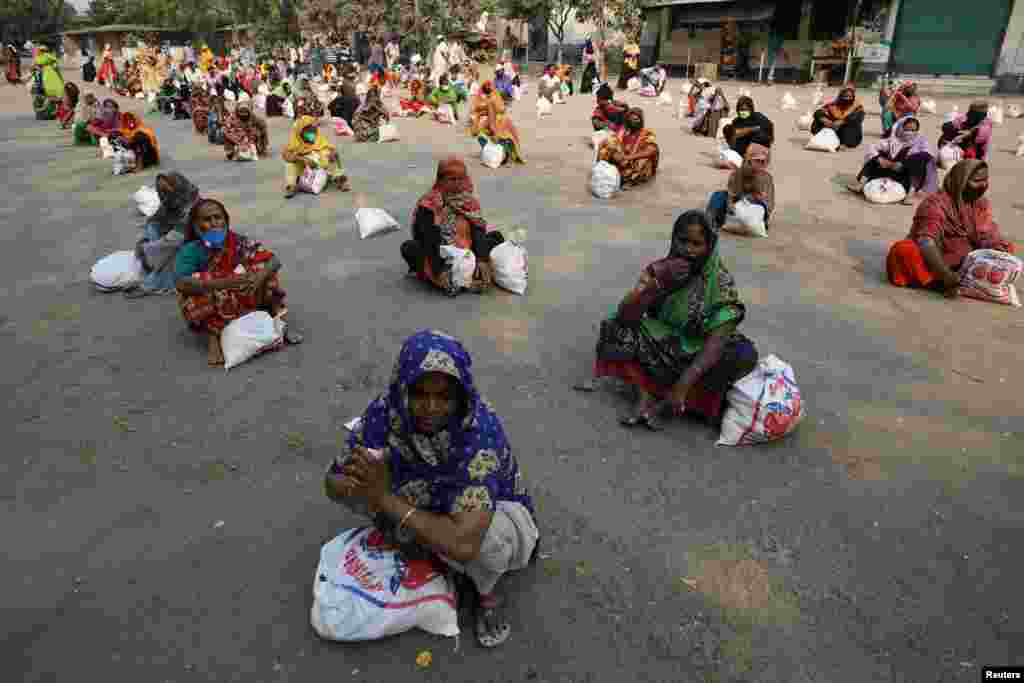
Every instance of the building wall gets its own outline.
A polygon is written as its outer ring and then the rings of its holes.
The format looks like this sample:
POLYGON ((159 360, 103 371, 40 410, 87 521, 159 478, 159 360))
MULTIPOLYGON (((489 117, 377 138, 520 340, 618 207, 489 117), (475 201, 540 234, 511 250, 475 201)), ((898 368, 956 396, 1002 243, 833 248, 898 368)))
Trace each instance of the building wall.
POLYGON ((1024 0, 1016 0, 1013 4, 1012 12, 1008 24, 996 69, 996 76, 1024 74, 1024 0))

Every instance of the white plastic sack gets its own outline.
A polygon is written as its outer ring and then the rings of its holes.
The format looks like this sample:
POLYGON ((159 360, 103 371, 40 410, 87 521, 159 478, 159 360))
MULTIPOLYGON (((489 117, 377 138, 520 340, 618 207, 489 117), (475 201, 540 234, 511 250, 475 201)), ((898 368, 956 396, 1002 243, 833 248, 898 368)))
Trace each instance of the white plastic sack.
POLYGON ((1024 157, 1024 141, 1018 143, 1018 146, 1016 152, 1016 156, 1019 157, 1024 157))
POLYGON ((725 132, 724 134, 725 127, 733 123, 734 119, 730 118, 722 118, 719 122, 718 130, 716 134, 716 139, 721 140, 725 140, 725 132))
POLYGON ((441 124, 450 125, 454 125, 455 121, 454 111, 451 104, 447 103, 440 105, 435 113, 435 120, 441 124))
POLYGON ((877 178, 866 183, 863 189, 863 193, 865 197, 869 202, 879 204, 889 204, 901 202, 905 198, 907 193, 903 185, 890 178, 877 178))
POLYGON ((812 109, 816 109, 820 107, 824 101, 824 93, 820 85, 819 85, 814 94, 812 98, 812 109))
POLYGON ((538 97, 536 104, 537 115, 538 119, 544 116, 552 115, 552 105, 550 101, 543 97, 538 97))
POLYGON ((355 211, 355 218, 360 239, 365 239, 395 231, 399 229, 399 225, 395 219, 383 209, 375 208, 360 208, 355 211))
POLYGON ((365 97, 368 91, 368 88, 365 82, 360 81, 360 82, 356 84, 356 89, 355 87, 357 97, 361 100, 365 97))
POLYGON ((1021 306, 1015 283, 1022 271, 1022 261, 1014 255, 995 250, 984 249, 970 252, 965 259, 960 270, 961 275, 960 292, 963 296, 1017 307, 1021 306))
POLYGON ((727 407, 723 420, 718 445, 736 446, 757 444, 780 439, 792 432, 804 417, 802 398, 791 366, 773 355, 761 359, 754 370, 735 384, 727 393, 727 407))
POLYGON ((1013 118, 1022 118, 1022 111, 1020 106, 1016 104, 1009 104, 1006 108, 1006 116, 1013 118))
POLYGON ((518 86, 513 86, 512 90, 513 100, 517 101, 521 100, 524 90, 525 89, 518 86))
POLYGON ((829 128, 823 128, 807 142, 806 149, 814 151, 837 152, 840 146, 840 141, 835 131, 829 128))
POLYGON ((595 197, 603 199, 610 199, 620 190, 620 174, 615 166, 605 161, 600 161, 592 166, 590 181, 590 188, 591 192, 595 197))
POLYGON ((743 159, 738 153, 727 146, 724 145, 719 148, 715 162, 715 167, 720 169, 735 170, 740 168, 743 163, 743 159))
POLYGON ((1002 106, 998 105, 991 105, 989 108, 988 116, 995 125, 1002 125, 1004 122, 1004 111, 1002 106))
POLYGON ((937 104, 934 99, 929 98, 925 99, 921 102, 920 109, 920 113, 935 114, 937 111, 937 104))
POLYGON ((101 154, 101 158, 106 159, 113 158, 114 151, 108 137, 101 137, 99 140, 99 146, 101 154))
POLYGON ((265 352, 280 349, 284 343, 285 324, 283 320, 272 318, 266 311, 255 311, 231 321, 223 330, 220 338, 226 370, 245 362, 256 356, 265 352))
POLYGON ((727 216, 726 221, 722 228, 725 232, 754 237, 767 237, 766 214, 764 206, 743 198, 735 203, 732 210, 727 216))
POLYGON ((813 121, 813 116, 811 112, 808 112, 798 118, 796 124, 797 130, 802 131, 809 131, 812 125, 813 121))
POLYGON ((673 100, 671 96, 667 91, 663 91, 659 97, 658 102, 658 106, 670 106, 673 104, 673 100))
POLYGON ((473 278, 476 268, 476 259, 473 251, 452 246, 443 245, 439 248, 442 256, 446 262, 451 264, 452 282, 457 287, 470 288, 473 282, 473 278))
POLYGON ((593 133, 590 138, 591 148, 598 150, 613 134, 607 130, 601 130, 593 133))
POLYGON ((507 240, 492 249, 490 257, 494 273, 495 284, 504 289, 519 295, 523 295, 527 289, 528 277, 528 258, 526 249, 517 242, 507 240))
POLYGON ((267 95, 262 93, 258 93, 253 99, 253 105, 256 109, 261 111, 265 111, 266 107, 266 103, 267 95))
POLYGON ((496 169, 500 167, 504 161, 505 157, 505 147, 494 143, 488 143, 481 149, 481 163, 485 166, 492 169, 496 169))
POLYGON ((433 634, 453 637, 459 633, 455 593, 444 568, 429 560, 405 560, 394 546, 388 545, 382 535, 371 526, 347 531, 324 545, 313 581, 313 600, 310 619, 312 627, 321 638, 336 641, 364 641, 382 638, 418 628, 433 634))
POLYGON ((392 123, 388 123, 381 125, 379 133, 379 142, 382 143, 396 141, 400 139, 399 133, 396 124, 392 123))
POLYGON ((285 98, 282 105, 282 113, 284 117, 291 119, 295 118, 294 106, 289 98, 285 98))
POLYGON ((239 149, 236 157, 238 161, 258 161, 258 152, 254 144, 239 149))
POLYGON ((325 187, 328 180, 328 175, 326 169, 306 167, 297 182, 297 189, 302 192, 318 195, 322 192, 325 187))
POLYGON ((113 175, 120 175, 129 173, 135 167, 136 156, 133 150, 122 148, 114 148, 112 159, 112 171, 113 175))
POLYGON ((142 186, 133 196, 137 204, 138 211, 147 217, 152 217, 159 209, 161 204, 159 196, 156 190, 150 186, 142 186))
POLYGON ((939 158, 938 163, 939 167, 945 170, 949 170, 963 159, 963 151, 958 145, 945 145, 939 149, 939 158))
POLYGON ((92 268, 90 274, 90 280, 97 288, 103 291, 118 291, 141 283, 144 275, 143 266, 134 251, 116 251, 98 261, 92 268))
POLYGON ((636 91, 641 87, 641 83, 639 78, 634 77, 627 80, 627 90, 632 91, 636 91))
POLYGON ((797 107, 797 102, 793 95, 787 91, 783 96, 781 102, 781 108, 784 110, 795 110, 797 107))

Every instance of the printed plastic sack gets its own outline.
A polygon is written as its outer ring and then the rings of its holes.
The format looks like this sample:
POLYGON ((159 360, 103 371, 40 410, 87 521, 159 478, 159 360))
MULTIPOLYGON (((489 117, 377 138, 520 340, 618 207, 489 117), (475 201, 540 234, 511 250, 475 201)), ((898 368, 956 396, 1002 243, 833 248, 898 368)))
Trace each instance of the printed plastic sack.
POLYGON ((796 124, 797 130, 802 131, 809 131, 812 125, 813 121, 813 116, 811 112, 808 112, 798 118, 796 124))
POLYGON ((98 261, 92 268, 90 274, 90 279, 96 288, 108 292, 118 291, 141 283, 143 279, 143 265, 134 251, 116 251, 98 261))
POLYGON ((1017 307, 1021 306, 1015 283, 1022 271, 1022 261, 1014 255, 995 250, 984 249, 970 252, 965 259, 960 270, 961 275, 960 292, 963 296, 1017 307))
POLYGON ((255 311, 231 321, 223 330, 220 338, 226 370, 245 362, 262 353, 280 349, 284 343, 285 324, 283 320, 272 318, 266 311, 255 311))
POLYGON ((377 208, 360 208, 355 211, 355 218, 360 239, 365 239, 395 231, 399 229, 399 223, 384 210, 377 208))
POLYGON ((640 89, 641 83, 639 79, 634 77, 627 80, 627 90, 632 91, 636 91, 640 89))
POLYGON ((519 295, 525 294, 528 282, 528 257, 526 249, 520 244, 522 237, 515 240, 507 240, 492 249, 490 257, 494 272, 495 284, 506 290, 519 295))
POLYGON ((620 188, 620 174, 616 167, 609 163, 604 161, 600 161, 592 166, 590 181, 590 191, 595 197, 603 199, 610 199, 617 193, 620 188))
POLYGON ((136 158, 134 151, 121 147, 114 146, 112 161, 113 167, 112 169, 113 175, 121 175, 129 173, 134 169, 136 158))
POLYGON ((302 192, 318 195, 322 192, 326 185, 328 179, 327 170, 320 168, 316 168, 306 167, 298 180, 297 189, 302 192))
POLYGON ((254 144, 239 149, 236 158, 240 161, 258 161, 258 152, 254 144))
POLYGON ((284 98, 282 106, 282 115, 290 119, 294 119, 295 117, 294 106, 289 98, 284 98))
POLYGON ((988 118, 991 119, 994 124, 1001 125, 1004 123, 1004 111, 1002 106, 998 105, 990 105, 988 113, 988 118))
POLYGON ((378 142, 382 143, 396 141, 400 139, 396 123, 387 123, 380 126, 378 142))
POLYGON ((655 87, 652 85, 647 85, 638 89, 637 94, 644 97, 657 97, 657 93, 655 87))
POLYGON ((1009 104, 1006 108, 1006 116, 1013 118, 1021 118, 1024 113, 1019 105, 1015 104, 1009 104))
POLYGON ((342 118, 336 117, 334 120, 336 135, 346 137, 354 136, 354 132, 347 121, 342 118))
POLYGON ((739 169, 743 163, 743 159, 739 153, 724 145, 719 148, 715 162, 715 167, 720 169, 733 170, 739 169))
POLYGON ((418 628, 433 634, 453 637, 459 633, 455 591, 443 566, 432 560, 405 560, 394 546, 388 545, 383 535, 373 527, 348 530, 323 546, 313 582, 313 600, 310 619, 312 627, 321 638, 336 641, 364 641, 382 638, 418 628))
POLYGON ((837 152, 840 146, 840 141, 835 131, 829 128, 824 128, 812 137, 808 142, 806 146, 806 150, 830 152, 837 152))
POLYGON ((901 202, 906 196, 906 191, 902 184, 888 178, 877 178, 866 183, 863 189, 863 193, 865 197, 869 202, 877 204, 889 204, 901 202))
POLYGON ((545 98, 541 97, 537 99, 536 107, 538 119, 542 117, 551 115, 552 111, 552 105, 550 101, 545 98))
POLYGON ((114 149, 108 137, 101 137, 99 141, 99 146, 102 159, 108 159, 113 158, 114 149))
POLYGON ((456 287, 467 288, 472 287, 473 279, 476 268, 476 259, 473 251, 451 246, 444 245, 439 247, 441 254, 445 261, 451 264, 452 281, 456 287))
POLYGON ((781 108, 784 110, 795 110, 797 107, 797 102, 791 93, 787 91, 782 98, 781 103, 781 108))
POLYGON ((727 393, 728 406, 723 419, 718 445, 736 446, 757 444, 780 439, 792 432, 804 417, 802 398, 791 366, 773 355, 761 359, 752 372, 737 382, 727 393))
POLYGON ((441 124, 450 125, 454 125, 455 121, 454 111, 451 104, 447 103, 440 105, 435 113, 435 120, 441 124))
POLYGON ((150 186, 142 186, 133 196, 137 204, 138 209, 145 217, 152 217, 159 209, 161 202, 158 194, 154 188, 150 186))
POLYGON ((959 146, 953 145, 945 145, 939 149, 939 159, 938 163, 939 167, 945 170, 950 169, 962 160, 963 156, 963 151, 959 146))
POLYGON ((920 113, 935 114, 937 111, 937 105, 934 99, 925 99, 921 102, 920 109, 920 113))
POLYGON ((481 163, 488 168, 495 169, 499 168, 505 160, 505 147, 494 143, 488 143, 481 149, 481 163))
POLYGON ((736 234, 755 237, 767 237, 766 214, 765 207, 755 202, 751 202, 744 198, 735 203, 731 212, 727 215, 726 222, 722 227, 724 231, 736 234))

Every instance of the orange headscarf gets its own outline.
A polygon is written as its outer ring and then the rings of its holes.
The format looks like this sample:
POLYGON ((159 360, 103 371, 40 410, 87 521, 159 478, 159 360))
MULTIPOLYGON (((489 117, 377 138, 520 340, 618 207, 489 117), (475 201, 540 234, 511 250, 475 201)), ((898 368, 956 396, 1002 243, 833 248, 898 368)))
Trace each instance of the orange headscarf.
POLYGON ((141 133, 148 138, 156 154, 158 161, 160 157, 160 151, 158 142, 154 131, 148 127, 132 112, 125 112, 121 114, 121 121, 118 133, 126 138, 130 138, 136 134, 141 133))

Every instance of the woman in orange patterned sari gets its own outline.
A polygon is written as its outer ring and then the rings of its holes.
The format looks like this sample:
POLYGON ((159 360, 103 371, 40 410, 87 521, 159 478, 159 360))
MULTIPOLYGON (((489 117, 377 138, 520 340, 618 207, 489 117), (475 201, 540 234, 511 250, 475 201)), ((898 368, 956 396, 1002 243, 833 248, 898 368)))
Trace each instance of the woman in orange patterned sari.
MULTIPOLYGON (((286 293, 280 288, 277 275, 282 265, 275 255, 261 244, 231 230, 228 213, 221 202, 211 199, 202 199, 192 208, 185 236, 186 243, 178 250, 175 265, 176 286, 181 312, 192 329, 208 334, 208 363, 212 366, 223 365, 224 359, 219 336, 228 323, 249 313, 262 309, 275 318, 282 318, 288 312, 283 303, 286 293)), ((287 329, 284 339, 291 344, 301 343, 302 336, 287 329)))
POLYGON ((598 153, 598 159, 612 164, 619 170, 623 188, 638 185, 652 180, 656 176, 660 155, 660 151, 653 131, 645 127, 643 112, 638 108, 632 108, 625 114, 625 131, 621 138, 612 135, 603 143, 598 153))

